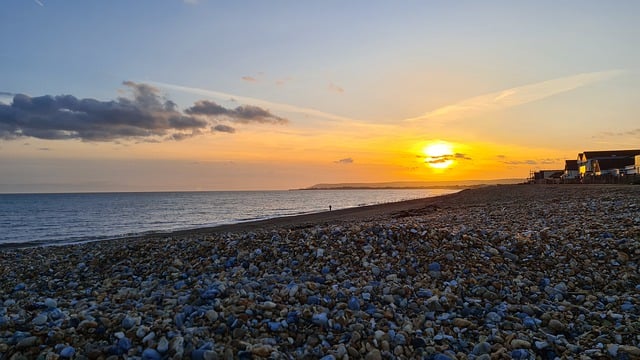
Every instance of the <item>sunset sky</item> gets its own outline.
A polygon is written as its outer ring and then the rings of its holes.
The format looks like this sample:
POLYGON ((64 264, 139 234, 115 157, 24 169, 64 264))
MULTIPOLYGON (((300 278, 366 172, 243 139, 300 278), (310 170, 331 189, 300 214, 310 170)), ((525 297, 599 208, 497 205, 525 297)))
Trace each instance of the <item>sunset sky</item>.
POLYGON ((526 178, 531 170, 564 168, 564 159, 574 159, 580 151, 640 148, 640 1, 261 1, 163 0, 114 1, 4 0, 0 16, 3 49, 0 53, 0 192, 16 192, 291 189, 322 183, 526 178))

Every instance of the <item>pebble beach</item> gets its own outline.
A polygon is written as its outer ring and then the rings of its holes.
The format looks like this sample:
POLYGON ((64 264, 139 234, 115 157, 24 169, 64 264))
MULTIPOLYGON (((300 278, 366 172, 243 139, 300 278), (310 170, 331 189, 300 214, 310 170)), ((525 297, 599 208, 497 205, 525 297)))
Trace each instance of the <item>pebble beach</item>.
POLYGON ((0 250, 0 359, 449 359, 640 359, 640 186, 576 185, 504 185, 479 188, 439 197, 167 234, 63 246, 0 250))

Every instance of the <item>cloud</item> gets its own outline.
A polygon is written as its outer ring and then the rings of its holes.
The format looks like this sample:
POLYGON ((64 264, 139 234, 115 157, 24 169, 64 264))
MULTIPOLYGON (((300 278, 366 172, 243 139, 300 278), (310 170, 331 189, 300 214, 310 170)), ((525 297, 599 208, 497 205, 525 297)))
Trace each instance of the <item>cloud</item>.
MULTIPOLYGON (((126 81, 122 82, 131 92, 132 98, 121 97, 115 100, 103 101, 88 98, 80 99, 70 95, 53 96, 49 95, 34 97, 22 94, 15 94, 10 105, 0 104, 0 139, 6 140, 27 137, 55 140, 78 139, 85 141, 113 141, 136 138, 146 141, 156 141, 160 138, 167 140, 180 140, 202 134, 210 129, 213 123, 228 119, 232 121, 245 124, 254 123, 284 123, 288 121, 256 106, 240 106, 234 109, 227 109, 212 102, 200 101, 183 113, 178 110, 175 103, 161 97, 157 88, 147 84, 126 81)), ((229 133, 230 127, 222 129, 229 133)))
POLYGON ((212 126, 212 131, 230 133, 235 133, 235 129, 232 127, 227 125, 219 124, 213 127, 212 126))
POLYGON ((351 158, 346 158, 342 159, 339 160, 333 162, 335 163, 342 164, 350 164, 354 163, 354 160, 351 158))
POLYGON ((418 158, 423 158, 425 163, 434 164, 443 163, 448 161, 459 160, 467 160, 471 162, 472 158, 465 154, 461 153, 456 153, 454 154, 449 154, 433 156, 423 156, 419 155, 418 158))
POLYGON ((250 76, 244 76, 241 78, 243 81, 250 82, 256 82, 259 81, 255 78, 250 76))
POLYGON ((471 158, 465 154, 460 153, 456 153, 455 155, 454 153, 454 158, 457 159, 468 160, 472 160, 472 158, 471 158))
POLYGON ((638 129, 634 129, 626 131, 617 132, 605 131, 607 132, 602 132, 597 135, 592 136, 592 138, 610 137, 627 136, 631 136, 640 135, 640 128, 636 128, 638 129))
POLYGON ((185 110, 185 113, 191 115, 198 115, 212 117, 217 117, 221 116, 228 117, 231 121, 244 124, 255 123, 286 124, 289 120, 277 116, 262 108, 250 105, 245 105, 239 106, 234 109, 228 109, 223 107, 212 101, 206 100, 201 100, 196 102, 193 106, 185 110))
POLYGON ((414 121, 440 119, 454 119, 491 111, 496 111, 528 103, 539 100, 588 85, 592 83, 606 80, 624 73, 624 71, 618 70, 605 71, 579 74, 517 87, 483 95, 463 100, 458 103, 441 107, 417 117, 406 119, 404 121, 414 121))
POLYGON ((34 0, 35 3, 42 7, 44 7, 44 3, 42 1, 38 0, 34 0))
POLYGON ((290 82, 294 79, 290 77, 285 77, 287 78, 284 78, 276 80, 275 84, 279 86, 282 86, 289 82, 290 82))
POLYGON ((183 0, 184 3, 192 5, 195 5, 199 3, 199 0, 183 0))
POLYGON ((502 163, 509 165, 546 165, 559 163, 564 161, 564 159, 560 158, 553 159, 549 158, 543 158, 545 159, 541 159, 533 160, 535 159, 518 160, 502 161, 502 163))
POLYGON ((337 85, 332 82, 329 85, 329 89, 331 92, 340 93, 344 93, 344 89, 341 87, 337 85))
POLYGON ((530 159, 526 160, 508 161, 503 161, 504 164, 511 165, 537 165, 538 163, 537 161, 530 159))
POLYGON ((313 109, 287 104, 273 102, 249 97, 245 97, 221 92, 204 89, 171 84, 151 81, 150 83, 164 88, 189 93, 226 100, 232 98, 245 103, 249 103, 266 108, 272 109, 273 111, 297 113, 321 118, 330 120, 351 122, 355 122, 355 120, 350 118, 313 109))

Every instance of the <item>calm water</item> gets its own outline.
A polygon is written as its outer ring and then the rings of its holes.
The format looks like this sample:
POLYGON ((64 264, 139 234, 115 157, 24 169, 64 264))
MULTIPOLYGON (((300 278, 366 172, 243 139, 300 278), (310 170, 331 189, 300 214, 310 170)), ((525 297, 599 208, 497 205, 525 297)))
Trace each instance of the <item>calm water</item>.
POLYGON ((324 190, 302 191, 198 192, 129 193, 57 194, 0 194, 0 244, 16 243, 31 244, 57 244, 115 238, 131 235, 174 230, 188 229, 299 214, 327 211, 329 206, 338 209, 434 196, 455 192, 454 190, 412 189, 411 190, 324 190))

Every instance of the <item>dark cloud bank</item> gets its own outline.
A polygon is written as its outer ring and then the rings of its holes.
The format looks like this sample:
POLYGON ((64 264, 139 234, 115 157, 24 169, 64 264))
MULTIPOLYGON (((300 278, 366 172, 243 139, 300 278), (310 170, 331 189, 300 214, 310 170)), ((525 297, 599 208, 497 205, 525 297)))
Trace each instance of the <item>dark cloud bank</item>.
POLYGON ((231 124, 284 124, 288 122, 285 118, 279 117, 260 107, 245 105, 230 109, 207 100, 201 100, 183 111, 179 111, 175 103, 160 96, 159 91, 150 85, 127 81, 123 83, 132 93, 132 98, 120 98, 110 101, 101 101, 94 99, 79 99, 71 95, 29 97, 23 94, 14 94, 12 103, 8 105, 0 102, 0 139, 10 140, 25 137, 31 137, 43 139, 78 139, 84 141, 110 141, 135 138, 156 141, 160 138, 167 140, 180 140, 208 132, 234 133, 236 129, 231 124))

